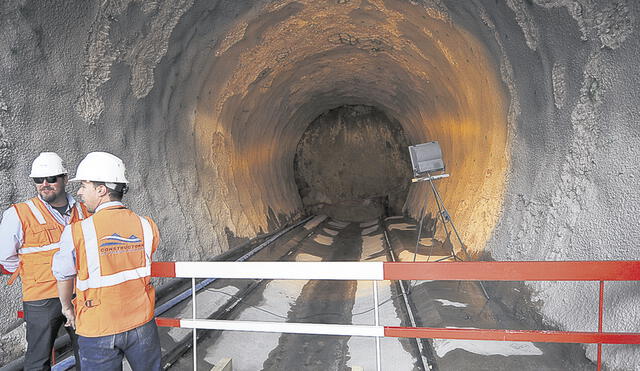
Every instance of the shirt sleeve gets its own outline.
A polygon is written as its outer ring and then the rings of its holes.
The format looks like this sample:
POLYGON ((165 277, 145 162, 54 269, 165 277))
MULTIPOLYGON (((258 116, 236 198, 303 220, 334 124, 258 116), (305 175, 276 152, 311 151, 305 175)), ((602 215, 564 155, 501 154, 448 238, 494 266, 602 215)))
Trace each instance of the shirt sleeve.
POLYGON ((23 235, 21 222, 14 207, 11 207, 3 213, 2 221, 0 224, 0 263, 8 272, 13 272, 18 268, 19 264, 18 249, 23 245, 23 235))
POLYGON ((153 235, 152 254, 156 252, 160 242, 160 236, 158 228, 155 222, 148 217, 145 218, 149 221, 149 222, 152 228, 153 235))
POLYGON ((59 250, 53 255, 52 270, 53 274, 59 282, 71 279, 76 276, 77 272, 75 261, 76 257, 72 231, 72 225, 67 225, 62 234, 59 244, 59 250))

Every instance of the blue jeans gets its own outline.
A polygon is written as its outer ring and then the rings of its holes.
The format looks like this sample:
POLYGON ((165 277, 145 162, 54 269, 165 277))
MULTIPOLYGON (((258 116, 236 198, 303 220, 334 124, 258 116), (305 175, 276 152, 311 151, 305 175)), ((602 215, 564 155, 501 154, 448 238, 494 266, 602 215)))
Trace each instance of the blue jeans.
POLYGON ((127 360, 133 371, 152 371, 161 370, 161 352, 159 338, 155 319, 150 322, 128 331, 113 335, 98 337, 87 337, 79 335, 78 340, 81 363, 81 368, 85 370, 99 371, 122 370, 123 355, 127 360))
MULTIPOLYGON (((23 366, 25 371, 42 371, 51 369, 51 355, 55 340, 60 328, 64 324, 65 319, 61 312, 61 304, 59 298, 44 299, 32 301, 24 301, 23 306, 26 328, 27 349, 23 366)), ((69 327, 64 327, 69 335, 77 362, 80 359, 77 351, 76 337, 73 329, 69 327)))

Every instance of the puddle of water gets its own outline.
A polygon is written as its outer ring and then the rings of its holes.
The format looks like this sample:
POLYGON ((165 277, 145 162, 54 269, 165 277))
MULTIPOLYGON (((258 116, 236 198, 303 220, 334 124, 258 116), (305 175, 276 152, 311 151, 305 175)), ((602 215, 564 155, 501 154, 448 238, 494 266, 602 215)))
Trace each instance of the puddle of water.
POLYGON ((426 247, 430 247, 434 245, 434 239, 431 237, 424 237, 420 239, 419 243, 424 246, 426 247))
POLYGON ((358 225, 362 228, 370 227, 378 224, 378 220, 377 219, 366 222, 361 223, 358 225))
POLYGON ((418 280, 416 281, 411 281, 414 285, 418 285, 422 283, 435 282, 435 280, 418 280))
POLYGON ((544 353, 531 342, 488 341, 445 339, 433 339, 433 344, 437 355, 441 358, 450 352, 456 349, 462 349, 475 354, 484 355, 501 355, 505 356, 528 355, 540 355, 544 353))
POLYGON ((322 261, 321 257, 310 254, 304 253, 296 254, 295 261, 302 262, 309 262, 309 261, 313 262, 317 262, 322 261))
POLYGON ((306 223, 305 223, 304 227, 306 230, 310 230, 315 228, 327 218, 327 216, 325 215, 318 215, 306 223))
MULTIPOLYGON (((234 370, 261 370, 264 363, 271 351, 278 346, 281 333, 269 333, 224 331, 218 340, 206 349, 205 361, 213 365, 223 358, 229 357, 233 359, 234 370)), ((260 307, 264 309, 281 315, 286 316, 296 299, 300 294, 303 287, 308 281, 304 280, 289 280, 285 281, 271 281, 265 288, 263 295, 264 300, 260 307)), ((238 316, 237 320, 260 321, 270 321, 285 322, 285 319, 278 318, 252 308, 247 308, 238 316)))
POLYGON ((375 231, 379 228, 377 224, 375 225, 370 227, 363 230, 362 229, 361 235, 364 236, 369 234, 375 231))
POLYGON ((313 242, 314 241, 320 244, 325 245, 327 246, 332 245, 334 239, 333 237, 317 234, 319 235, 314 236, 313 242))
MULTIPOLYGON (((217 310, 231 298, 223 293, 203 290, 196 295, 197 311, 197 318, 206 318, 217 310)), ((191 336, 191 329, 172 328, 168 331, 168 334, 174 341, 178 342, 186 336, 191 336)), ((192 305, 190 299, 187 304, 176 317, 179 318, 192 318, 192 305)), ((237 287, 233 286, 228 286, 216 290, 221 291, 230 295, 234 295, 239 291, 237 287)))
MULTIPOLYGON (((433 262, 440 259, 444 258, 447 256, 437 255, 431 255, 431 256, 423 254, 417 253, 415 261, 429 261, 433 262)), ((413 261, 414 256, 414 252, 405 250, 398 253, 398 261, 413 261)), ((445 260, 446 261, 453 261, 453 257, 445 260)))
MULTIPOLYGON (((404 349, 399 339, 395 338, 382 338, 380 342, 381 346, 381 365, 383 370, 408 370, 413 369, 413 365, 416 361, 411 354, 404 349)), ((347 362, 347 367, 360 366, 367 370, 376 370, 375 350, 375 338, 359 337, 351 337, 347 343, 349 358, 347 362)), ((373 285, 371 281, 358 281, 352 314, 357 314, 372 308, 374 304, 373 297, 373 285)), ((401 326, 401 321, 397 315, 394 305, 389 301, 379 307, 380 324, 388 326, 401 326)), ((352 317, 352 323, 359 325, 374 325, 374 311, 352 317)), ((390 281, 381 281, 378 285, 379 299, 381 303, 392 296, 390 281)))
POLYGON ((394 224, 389 224, 388 228, 391 230, 411 231, 412 231, 416 230, 416 226, 414 224, 404 223, 392 223, 394 224))
POLYGON ((402 219, 405 217, 403 216, 391 216, 384 219, 387 220, 393 220, 402 219))
MULTIPOLYGON (((384 249, 384 245, 383 234, 368 236, 363 236, 362 249, 361 256, 360 260, 365 259, 372 255, 381 251, 384 249)), ((384 254, 375 260, 386 261, 386 254, 384 254)))
POLYGON ((339 232, 340 231, 331 230, 333 229, 323 228, 323 231, 328 234, 332 236, 336 236, 339 232))
POLYGON ((434 300, 439 302, 444 306, 451 306, 460 308, 469 306, 468 305, 468 304, 457 302, 450 301, 445 299, 436 299, 434 300))
POLYGON ((328 224, 333 227, 335 227, 339 229, 343 229, 344 228, 350 224, 350 222, 344 222, 337 220, 331 220, 328 224))

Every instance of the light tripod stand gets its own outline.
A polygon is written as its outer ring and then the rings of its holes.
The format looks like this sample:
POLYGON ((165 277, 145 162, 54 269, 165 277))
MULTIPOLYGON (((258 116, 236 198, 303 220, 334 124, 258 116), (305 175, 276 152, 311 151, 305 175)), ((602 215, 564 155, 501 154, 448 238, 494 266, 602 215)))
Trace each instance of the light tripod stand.
MULTIPOLYGON (((409 147, 410 154, 414 173, 413 183, 428 181, 430 185, 438 210, 438 217, 442 224, 446 236, 446 240, 449 244, 450 255, 434 260, 437 262, 453 258, 454 261, 463 261, 463 259, 457 255, 451 242, 451 234, 450 230, 453 231, 460 246, 460 250, 464 253, 466 259, 470 259, 470 256, 436 187, 433 180, 448 178, 450 175, 445 173, 445 167, 442 158, 442 153, 438 142, 430 142, 409 147), (436 172, 441 172, 440 174, 432 175, 436 172)), ((414 256, 415 261, 422 231, 424 215, 424 208, 421 213, 414 256)), ((478 281, 485 297, 490 299, 482 282, 478 281)))

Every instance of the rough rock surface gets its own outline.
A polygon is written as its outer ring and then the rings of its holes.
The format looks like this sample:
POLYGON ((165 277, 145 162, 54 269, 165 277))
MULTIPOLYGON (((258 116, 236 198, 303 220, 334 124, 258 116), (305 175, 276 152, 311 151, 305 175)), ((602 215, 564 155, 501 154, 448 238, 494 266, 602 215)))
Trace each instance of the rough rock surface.
MULTIPOLYGON (((295 149, 310 122, 330 109, 344 105, 365 105, 378 108, 401 125, 411 145, 437 139, 442 144, 450 178, 438 184, 467 245, 474 254, 487 253, 495 259, 637 259, 639 198, 638 185, 640 76, 636 61, 640 59, 639 2, 631 0, 469 0, 351 0, 327 1, 259 0, 95 0, 79 1, 7 0, 0 2, 0 192, 0 208, 33 195, 33 188, 26 176, 30 163, 40 151, 56 150, 72 170, 87 152, 104 149, 124 158, 133 188, 126 201, 132 208, 157 220, 164 239, 157 258, 165 260, 200 260, 229 249, 237 241, 280 226, 304 213, 294 174, 295 149)), ((542 316, 562 329, 594 330, 596 290, 589 285, 541 283, 532 286, 542 304, 542 316)), ((607 284, 605 330, 637 330, 640 292, 633 284, 607 284)), ((605 346, 604 361, 613 369, 638 370, 640 351, 630 346, 605 346)), ((1 287, 0 335, 15 328, 14 312, 19 306, 19 287, 1 287)), ((413 217, 434 209, 424 184, 410 187, 404 206, 413 217)), ((3 346, 16 330, 1 337, 3 346)))
POLYGON ((343 106, 330 111, 314 120, 303 135, 296 150, 295 167, 295 175, 303 204, 308 212, 315 214, 325 214, 335 219, 349 221, 368 221, 388 215, 398 215, 402 213, 412 174, 406 139, 399 123, 390 121, 386 115, 373 107, 363 106, 343 106))

